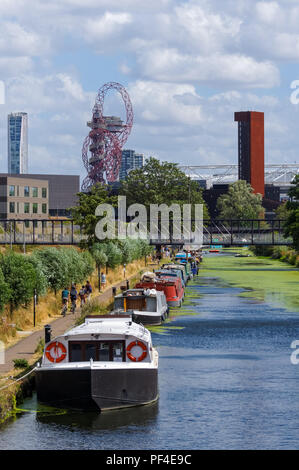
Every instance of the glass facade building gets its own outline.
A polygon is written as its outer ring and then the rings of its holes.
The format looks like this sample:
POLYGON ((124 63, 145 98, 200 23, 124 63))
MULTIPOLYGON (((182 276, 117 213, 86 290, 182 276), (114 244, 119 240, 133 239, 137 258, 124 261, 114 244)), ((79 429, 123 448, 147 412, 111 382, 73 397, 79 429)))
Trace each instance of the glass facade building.
POLYGON ((133 150, 123 150, 122 153, 122 157, 121 166, 119 174, 119 180, 125 180, 128 175, 129 171, 134 170, 132 169, 142 168, 144 165, 144 155, 142 154, 135 153, 135 151, 133 150))
POLYGON ((28 174, 28 117, 27 113, 19 112, 21 113, 12 113, 8 115, 8 174, 28 174))

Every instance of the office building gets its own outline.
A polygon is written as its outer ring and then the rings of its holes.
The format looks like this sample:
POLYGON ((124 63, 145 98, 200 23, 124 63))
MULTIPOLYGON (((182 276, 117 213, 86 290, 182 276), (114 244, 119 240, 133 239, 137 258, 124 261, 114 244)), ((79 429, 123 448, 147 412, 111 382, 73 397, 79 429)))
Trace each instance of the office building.
POLYGON ((144 155, 142 154, 137 153, 133 150, 126 149, 128 150, 122 150, 122 157, 121 166, 119 174, 119 180, 125 180, 128 175, 130 171, 138 168, 142 168, 144 165, 144 155))
MULTIPOLYGON (((80 190, 80 177, 77 175, 58 175, 36 174, 28 174, 24 175, 20 174, 14 176, 13 179, 6 183, 4 182, 0 184, 8 186, 7 187, 15 185, 16 187, 15 191, 17 192, 17 186, 21 187, 30 186, 30 188, 36 187, 40 188, 44 187, 48 187, 47 205, 48 203, 47 213, 47 217, 68 217, 70 214, 69 208, 74 207, 78 202, 77 194, 80 190), (27 180, 31 180, 28 185, 27 180)), ((9 201, 3 198, 7 197, 7 191, 2 190, 0 201, 8 203, 9 201)), ((8 209, 6 210, 0 210, 1 218, 6 218, 5 215, 10 213, 8 209)), ((0 180, 6 179, 11 175, 5 174, 0 174, 0 180)), ((33 200, 25 201, 30 203, 37 202, 41 204, 46 202, 37 201, 33 200)), ((19 195, 23 194, 23 190, 19 188, 19 195)), ((11 200, 11 202, 23 202, 19 200, 11 200)), ((34 214, 30 207, 29 214, 34 214)), ((31 198, 31 192, 29 192, 29 196, 25 196, 31 198)), ((19 211, 21 211, 21 206, 19 206, 19 211)), ((14 215, 18 214, 16 211, 14 215)))
POLYGON ((49 188, 48 181, 38 179, 26 178, 19 178, 18 176, 4 175, 6 176, 0 175, 0 219, 33 219, 38 220, 47 219, 49 216, 49 188))
POLYGON ((8 115, 8 174, 24 174, 28 173, 28 117, 27 113, 20 112, 18 113, 12 113, 8 115))
POLYGON ((238 122, 238 157, 239 179, 247 181, 252 187, 255 193, 260 193, 263 197, 265 192, 264 183, 264 113, 262 112, 246 111, 248 112, 236 112, 233 119, 238 122))

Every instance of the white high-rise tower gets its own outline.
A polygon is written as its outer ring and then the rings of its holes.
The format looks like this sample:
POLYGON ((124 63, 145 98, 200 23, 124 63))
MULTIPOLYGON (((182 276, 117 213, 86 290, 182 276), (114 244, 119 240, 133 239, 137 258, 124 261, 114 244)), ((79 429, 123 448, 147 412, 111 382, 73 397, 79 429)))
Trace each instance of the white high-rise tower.
POLYGON ((27 113, 20 112, 18 113, 12 113, 8 115, 8 174, 28 174, 28 117, 27 113))

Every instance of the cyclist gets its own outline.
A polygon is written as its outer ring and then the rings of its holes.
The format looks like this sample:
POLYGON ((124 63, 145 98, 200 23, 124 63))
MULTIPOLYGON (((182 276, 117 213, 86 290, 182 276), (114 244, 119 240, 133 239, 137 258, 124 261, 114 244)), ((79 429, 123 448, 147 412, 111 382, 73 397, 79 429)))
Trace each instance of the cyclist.
POLYGON ((63 306, 62 311, 62 315, 65 316, 68 306, 69 292, 66 286, 62 292, 62 304, 63 306))
POLYGON ((78 295, 75 284, 72 284, 71 290, 70 292, 71 304, 72 302, 71 309, 72 313, 75 313, 76 306, 76 302, 78 295))

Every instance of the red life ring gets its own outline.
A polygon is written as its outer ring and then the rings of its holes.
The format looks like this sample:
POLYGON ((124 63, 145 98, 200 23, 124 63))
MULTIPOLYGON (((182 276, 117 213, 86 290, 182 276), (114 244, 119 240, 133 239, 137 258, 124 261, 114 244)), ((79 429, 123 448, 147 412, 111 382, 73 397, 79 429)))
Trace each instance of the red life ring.
POLYGON ((47 347, 45 351, 45 354, 47 358, 50 362, 59 363, 65 359, 67 354, 67 351, 65 347, 62 343, 58 342, 51 342, 47 347), (55 356, 52 355, 52 350, 54 347, 54 352, 55 356))
POLYGON ((147 348, 145 344, 140 341, 132 341, 128 346, 126 352, 127 350, 127 356, 131 361, 136 362, 140 362, 144 360, 147 355, 147 348), (143 350, 142 354, 138 357, 133 356, 130 351, 134 346, 138 346, 143 350))

